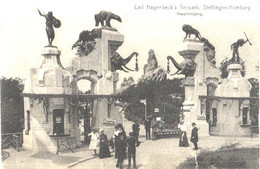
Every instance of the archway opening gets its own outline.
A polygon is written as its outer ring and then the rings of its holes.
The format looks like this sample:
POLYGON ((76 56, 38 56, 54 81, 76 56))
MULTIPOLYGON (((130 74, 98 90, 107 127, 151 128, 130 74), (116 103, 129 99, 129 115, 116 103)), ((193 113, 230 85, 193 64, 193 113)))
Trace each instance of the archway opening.
POLYGON ((84 79, 80 80, 77 82, 77 84, 79 92, 79 94, 91 94, 92 93, 91 90, 91 81, 84 79))
MULTIPOLYGON (((93 104, 91 99, 83 99, 85 100, 81 100, 80 99, 78 112, 79 116, 79 127, 81 135, 80 139, 83 144, 85 144, 89 142, 88 135, 91 131, 92 121, 92 110, 93 104)), ((78 89, 78 93, 81 94, 93 94, 93 84, 90 80, 84 79, 82 79, 77 82, 78 89)))

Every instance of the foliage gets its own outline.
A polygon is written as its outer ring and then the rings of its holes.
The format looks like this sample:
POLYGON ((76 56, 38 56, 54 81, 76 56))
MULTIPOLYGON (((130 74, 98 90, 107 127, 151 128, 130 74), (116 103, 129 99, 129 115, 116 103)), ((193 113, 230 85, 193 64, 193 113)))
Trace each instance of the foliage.
POLYGON ((139 124, 144 118, 144 111, 145 113, 144 106, 140 101, 146 99, 147 103, 147 115, 152 116, 164 116, 164 121, 171 123, 178 120, 179 116, 180 108, 183 101, 184 95, 184 89, 182 85, 182 81, 180 79, 176 79, 170 80, 168 79, 163 81, 157 82, 151 80, 147 80, 141 81, 138 84, 129 86, 127 89, 118 94, 120 102, 126 102, 126 118, 133 121, 138 120, 139 124), (154 108, 159 108, 160 112, 161 113, 153 114, 154 108))
POLYGON ((20 132, 23 130, 24 120, 24 106, 23 99, 21 96, 24 86, 21 79, 19 78, 8 78, 2 77, 1 80, 1 128, 1 132, 3 133, 7 133, 20 132))
POLYGON ((218 150, 219 151, 232 150, 238 149, 236 148, 241 144, 239 142, 235 143, 229 143, 227 142, 226 144, 221 146, 218 150))
POLYGON ((250 92, 250 96, 253 97, 259 97, 259 80, 255 78, 250 78, 247 80, 251 83, 252 87, 252 88, 250 92))
POLYGON ((254 97, 258 98, 258 99, 254 100, 251 100, 250 103, 250 111, 251 121, 252 125, 258 125, 258 118, 259 110, 259 83, 258 79, 254 78, 249 78, 251 79, 248 79, 252 86, 252 88, 250 92, 250 97, 254 97))
MULTIPOLYGON (((228 77, 228 67, 231 63, 232 65, 232 59, 224 58, 226 59, 224 59, 221 61, 219 69, 220 69, 221 73, 221 78, 223 78, 223 79, 228 77)), ((245 71, 245 63, 240 57, 240 64, 242 67, 241 73, 242 77, 244 77, 246 72, 245 71)))
MULTIPOLYGON (((221 146, 218 150, 214 151, 204 150, 199 153, 197 157, 198 167, 200 169, 209 168, 213 166, 217 168, 258 168, 258 158, 259 154, 258 152, 258 148, 237 148, 237 143, 234 143, 236 144, 221 146)), ((195 168, 196 166, 196 161, 194 157, 193 158, 189 158, 178 166, 177 168, 181 169, 184 168, 195 168)))

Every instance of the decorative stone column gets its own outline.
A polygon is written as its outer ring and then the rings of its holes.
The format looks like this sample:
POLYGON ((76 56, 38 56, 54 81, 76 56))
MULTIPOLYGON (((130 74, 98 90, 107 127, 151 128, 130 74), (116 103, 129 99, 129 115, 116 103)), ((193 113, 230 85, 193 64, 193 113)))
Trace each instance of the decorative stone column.
POLYGON ((79 144, 80 143, 79 136, 78 124, 72 122, 72 119, 76 119, 78 113, 70 106, 70 102, 69 98, 63 97, 59 97, 59 95, 70 94, 75 94, 77 89, 74 83, 73 86, 73 78, 71 74, 64 69, 60 61, 60 56, 61 52, 56 47, 52 46, 45 46, 43 52, 42 51, 43 61, 39 68, 32 68, 28 79, 26 79, 25 87, 23 93, 26 95, 24 99, 25 115, 25 127, 23 138, 23 146, 28 149, 34 151, 43 151, 56 152, 56 143, 51 136, 55 136, 54 127, 54 111, 61 111, 61 119, 63 119, 63 134, 61 130, 61 135, 68 135, 72 136, 76 138, 76 143, 79 144), (49 95, 56 95, 56 97, 52 97, 49 95))
MULTIPOLYGON (((124 36, 118 32, 104 29, 101 29, 101 36, 97 40, 95 49, 89 55, 84 58, 80 58, 83 60, 88 60, 95 56, 100 61, 90 64, 81 63, 81 67, 85 64, 84 70, 89 69, 96 71, 99 78, 96 85, 96 90, 94 94, 105 95, 111 95, 116 93, 116 89, 119 78, 119 74, 112 69, 111 62, 111 58, 113 53, 123 44, 124 40, 124 36)), ((93 124, 92 128, 99 129, 104 129, 104 132, 107 134, 108 138, 112 137, 114 130, 114 126, 117 124, 122 123, 122 118, 120 114, 117 110, 114 104, 114 99, 102 98, 104 99, 97 99, 94 101, 93 114, 93 124)))
POLYGON ((185 40, 184 40, 180 47, 179 54, 186 60, 182 63, 188 63, 195 62, 196 66, 196 70, 195 70, 191 73, 187 74, 184 81, 185 95, 185 99, 183 103, 183 110, 184 122, 187 126, 188 130, 188 136, 190 136, 190 133, 192 129, 191 123, 196 123, 198 128, 200 128, 199 130, 199 134, 200 136, 204 136, 208 135, 209 129, 208 124, 206 121, 206 116, 202 113, 201 108, 201 104, 199 98, 200 95, 206 95, 207 93, 207 87, 205 82, 206 76, 207 74, 204 66, 210 63, 205 64, 206 60, 206 55, 204 52, 204 45, 200 41, 191 39, 187 39, 185 40))
MULTIPOLYGON (((194 93, 194 85, 195 78, 193 77, 194 73, 194 71, 187 75, 186 76, 184 82, 185 95, 185 99, 183 103, 183 116, 184 124, 186 124, 188 129, 188 136, 190 133, 190 128, 192 121, 193 123, 192 115, 195 106, 194 93)), ((198 42, 196 41, 188 40, 184 40, 180 47, 179 54, 186 60, 182 63, 194 62, 195 61, 196 57, 200 51, 198 48, 198 42)))
POLYGON ((251 124, 250 115, 250 91, 252 87, 250 83, 246 78, 241 76, 242 65, 238 64, 230 64, 228 67, 228 77, 222 80, 221 84, 217 88, 215 94, 219 99, 215 101, 216 103, 216 109, 218 110, 217 115, 217 122, 215 126, 211 128, 210 132, 212 135, 231 136, 250 136, 251 133, 249 128, 251 124), (248 122, 245 124, 243 123, 243 119, 248 122))

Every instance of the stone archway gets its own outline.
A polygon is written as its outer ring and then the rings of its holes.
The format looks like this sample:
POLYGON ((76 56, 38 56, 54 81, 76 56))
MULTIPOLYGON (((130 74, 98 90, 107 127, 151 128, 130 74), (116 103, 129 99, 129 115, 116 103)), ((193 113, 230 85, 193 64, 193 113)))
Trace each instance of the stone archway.
MULTIPOLYGON (((87 134, 91 132, 92 123, 93 115, 93 101, 95 101, 91 99, 87 99, 83 101, 82 102, 82 106, 80 111, 82 111, 82 116, 80 121, 81 125, 79 125, 80 127, 81 132, 85 133, 84 136, 84 138, 81 138, 81 141, 87 141, 87 134), (81 128, 82 127, 84 128, 81 128)), ((75 79, 77 83, 77 87, 79 87, 79 81, 86 80, 90 82, 90 94, 96 94, 97 90, 97 83, 100 78, 97 76, 97 72, 93 70, 85 70, 81 69, 77 71, 76 72, 75 79)))
POLYGON ((92 70, 86 70, 80 69, 82 70, 78 70, 76 73, 76 80, 77 82, 84 79, 87 80, 89 80, 91 83, 91 94, 95 94, 97 90, 96 87, 97 81, 98 83, 99 77, 97 76, 97 72, 92 70))

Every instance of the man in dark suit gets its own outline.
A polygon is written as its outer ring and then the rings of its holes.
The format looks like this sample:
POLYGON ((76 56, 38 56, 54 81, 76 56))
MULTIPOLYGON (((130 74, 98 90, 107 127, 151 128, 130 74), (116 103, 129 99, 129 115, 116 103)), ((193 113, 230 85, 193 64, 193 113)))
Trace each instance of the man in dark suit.
POLYGON ((118 139, 117 143, 118 159, 116 164, 116 168, 121 168, 119 169, 123 168, 123 161, 126 155, 126 143, 124 138, 124 134, 123 133, 119 133, 119 141, 118 139))
POLYGON ((133 165, 135 169, 136 165, 136 145, 137 147, 136 142, 137 144, 135 137, 134 139, 134 134, 135 133, 131 132, 129 134, 130 137, 128 137, 126 143, 127 143, 128 151, 128 168, 132 167, 131 166, 131 158, 133 158, 133 165))
POLYGON ((191 141, 194 145, 194 149, 193 147, 194 150, 198 150, 197 141, 198 143, 198 130, 195 123, 192 123, 193 129, 192 130, 191 137, 191 141))
POLYGON ((149 119, 146 119, 144 125, 145 125, 146 135, 146 140, 150 139, 150 133, 151 123, 149 119))
POLYGON ((138 140, 140 128, 140 125, 138 123, 134 123, 132 126, 132 130, 133 130, 134 137, 136 140, 137 142, 138 140))

